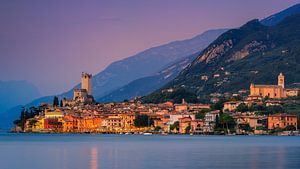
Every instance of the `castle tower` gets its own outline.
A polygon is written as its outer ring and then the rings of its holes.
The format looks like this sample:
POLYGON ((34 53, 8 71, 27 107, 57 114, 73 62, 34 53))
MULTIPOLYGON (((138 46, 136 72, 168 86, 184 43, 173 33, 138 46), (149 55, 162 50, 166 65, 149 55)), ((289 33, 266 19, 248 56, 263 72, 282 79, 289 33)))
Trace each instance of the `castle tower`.
POLYGON ((281 72, 278 76, 278 86, 281 86, 283 89, 285 87, 284 76, 281 72))
POLYGON ((254 90, 255 86, 254 83, 251 83, 250 86, 250 96, 251 96, 255 95, 255 91, 254 90))
POLYGON ((82 72, 81 81, 82 85, 81 83, 81 88, 86 90, 88 95, 91 95, 92 93, 92 74, 90 74, 82 72))

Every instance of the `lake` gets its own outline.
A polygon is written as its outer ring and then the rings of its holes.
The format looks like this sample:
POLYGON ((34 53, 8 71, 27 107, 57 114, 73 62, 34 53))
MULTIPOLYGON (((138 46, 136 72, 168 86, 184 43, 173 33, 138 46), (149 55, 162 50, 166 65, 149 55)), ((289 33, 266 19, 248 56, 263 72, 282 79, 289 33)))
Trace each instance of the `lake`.
POLYGON ((12 134, 4 133, 0 135, 0 169, 169 169, 217 169, 221 168, 236 169, 300 169, 300 137, 253 136, 184 136, 174 135, 164 136, 154 135, 150 136, 136 135, 95 135, 81 134, 73 135, 39 134, 12 134))

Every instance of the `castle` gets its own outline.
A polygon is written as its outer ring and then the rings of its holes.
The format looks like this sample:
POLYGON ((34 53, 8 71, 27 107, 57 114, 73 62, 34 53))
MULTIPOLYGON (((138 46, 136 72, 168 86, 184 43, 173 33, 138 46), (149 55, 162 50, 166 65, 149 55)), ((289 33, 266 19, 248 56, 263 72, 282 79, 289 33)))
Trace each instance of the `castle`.
POLYGON ((92 95, 92 75, 84 72, 82 72, 81 79, 81 88, 79 89, 74 88, 73 98, 72 100, 68 100, 64 98, 63 101, 63 105, 73 105, 77 103, 90 103, 94 102, 94 99, 92 95))
POLYGON ((259 100, 264 98, 267 97, 271 99, 281 99, 283 98, 297 96, 299 91, 299 89, 286 89, 285 86, 285 78, 283 74, 281 72, 278 76, 278 84, 276 85, 258 85, 251 83, 250 88, 250 92, 249 99, 254 100, 254 99, 258 99, 259 100))
POLYGON ((73 101, 77 102, 82 103, 92 102, 93 101, 92 92, 92 75, 84 72, 82 72, 81 79, 81 89, 74 89, 73 100, 73 101))

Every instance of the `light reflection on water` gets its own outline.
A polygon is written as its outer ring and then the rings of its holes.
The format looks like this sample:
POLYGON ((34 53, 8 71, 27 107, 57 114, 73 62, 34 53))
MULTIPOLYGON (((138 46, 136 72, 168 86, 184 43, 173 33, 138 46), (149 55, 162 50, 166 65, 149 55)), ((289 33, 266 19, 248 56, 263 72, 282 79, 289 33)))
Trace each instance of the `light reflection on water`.
POLYGON ((200 168, 219 169, 217 168, 244 169, 298 169, 300 165, 300 137, 247 137, 243 136, 239 137, 213 136, 134 136, 100 135, 24 135, 0 134, 0 169, 101 169, 124 169, 146 169, 185 168, 192 169, 200 168))
POLYGON ((91 163, 90 161, 91 165, 91 169, 98 169, 98 150, 96 146, 93 146, 91 149, 91 161, 90 159, 91 163))

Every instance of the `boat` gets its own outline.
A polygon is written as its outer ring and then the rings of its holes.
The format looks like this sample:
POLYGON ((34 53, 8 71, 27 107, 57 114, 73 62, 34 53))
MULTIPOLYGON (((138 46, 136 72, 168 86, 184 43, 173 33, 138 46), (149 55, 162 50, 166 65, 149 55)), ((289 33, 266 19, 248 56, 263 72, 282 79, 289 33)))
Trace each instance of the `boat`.
POLYGON ((143 133, 143 135, 148 136, 152 135, 152 133, 145 132, 147 133, 143 133))
POLYGON ((167 136, 169 134, 164 132, 160 134, 163 136, 167 136))

